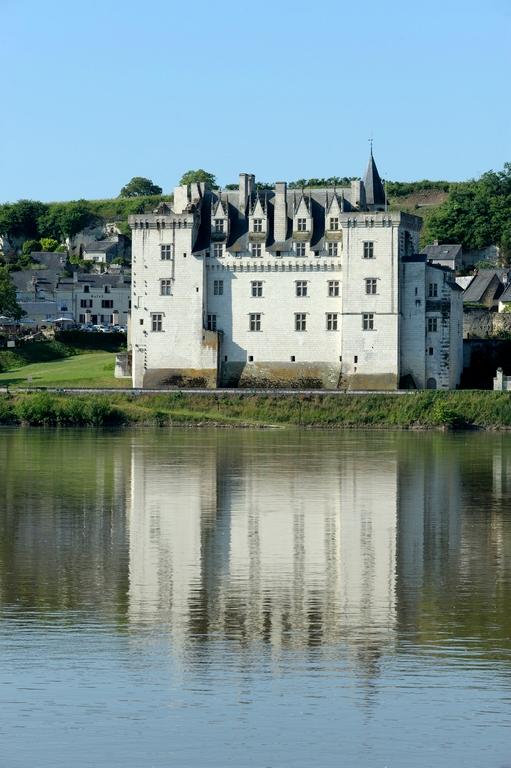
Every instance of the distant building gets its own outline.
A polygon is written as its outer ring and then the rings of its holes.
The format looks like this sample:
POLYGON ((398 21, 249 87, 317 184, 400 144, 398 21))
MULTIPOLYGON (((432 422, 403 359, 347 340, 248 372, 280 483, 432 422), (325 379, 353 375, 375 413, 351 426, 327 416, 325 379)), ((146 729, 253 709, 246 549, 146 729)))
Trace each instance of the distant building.
POLYGON ((401 386, 456 388, 461 374, 462 324, 461 292, 448 269, 428 263, 425 255, 418 256, 421 218, 387 210, 384 190, 372 153, 364 181, 357 180, 344 188, 288 190, 285 182, 278 182, 273 189, 257 192, 253 175, 241 173, 238 191, 208 190, 202 184, 176 187, 172 207, 164 202, 153 213, 130 216, 133 239, 132 340, 133 382, 136 387, 203 386, 315 386, 370 390, 392 390, 401 386))
POLYGON ((83 250, 82 257, 84 261, 91 261, 96 263, 105 265, 110 263, 116 258, 129 258, 130 254, 130 248, 129 239, 122 235, 114 235, 111 239, 91 242, 86 245, 83 250))
POLYGON ((426 256, 428 261, 439 265, 444 266, 456 271, 462 268, 463 264, 463 253, 461 244, 439 244, 437 240, 434 244, 426 246, 422 251, 426 256))
POLYGON ((128 273, 119 273, 89 274, 75 272, 72 277, 64 277, 60 279, 56 291, 56 298, 61 311, 71 313, 77 323, 108 324, 118 324, 126 326, 130 309, 131 278, 128 273))

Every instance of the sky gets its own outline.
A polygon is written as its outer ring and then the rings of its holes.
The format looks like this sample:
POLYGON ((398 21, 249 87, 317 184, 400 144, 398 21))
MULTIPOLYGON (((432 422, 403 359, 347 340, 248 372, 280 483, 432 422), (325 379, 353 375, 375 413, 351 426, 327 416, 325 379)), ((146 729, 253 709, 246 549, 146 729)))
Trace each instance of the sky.
POLYGON ((238 0, 152 0, 148 3, 132 0, 0 0, 0 203, 25 198, 45 201, 113 197, 132 176, 147 176, 169 193, 187 169, 203 168, 215 174, 220 185, 236 182, 240 172, 250 172, 263 182, 327 176, 362 176, 367 165, 370 137, 381 176, 390 180, 445 179, 454 181, 473 178, 490 169, 499 170, 511 157, 511 0, 428 0, 419 4, 410 0, 343 2, 339 0, 261 0, 249 3, 238 0))

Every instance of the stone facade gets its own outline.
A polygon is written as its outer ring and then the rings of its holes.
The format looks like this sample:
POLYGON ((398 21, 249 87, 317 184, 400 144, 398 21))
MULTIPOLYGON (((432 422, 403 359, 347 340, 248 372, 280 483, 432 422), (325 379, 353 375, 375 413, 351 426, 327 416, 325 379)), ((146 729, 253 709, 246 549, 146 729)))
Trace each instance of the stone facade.
POLYGON ((176 188, 172 208, 164 202, 153 214, 130 216, 133 240, 131 337, 134 387, 208 386, 238 386, 389 390, 403 386, 452 388, 458 384, 461 372, 462 332, 461 290, 454 284, 450 270, 428 264, 425 256, 418 256, 421 219, 407 214, 387 211, 381 182, 371 155, 367 176, 344 189, 288 190, 284 182, 277 183, 274 189, 256 193, 254 176, 241 173, 238 191, 206 190, 201 184, 176 188))

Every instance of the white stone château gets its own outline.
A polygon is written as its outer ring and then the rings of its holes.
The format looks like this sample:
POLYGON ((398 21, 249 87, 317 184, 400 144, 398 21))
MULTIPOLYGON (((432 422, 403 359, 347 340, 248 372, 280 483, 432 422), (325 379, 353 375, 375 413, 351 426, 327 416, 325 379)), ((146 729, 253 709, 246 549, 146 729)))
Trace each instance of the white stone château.
POLYGON ((131 215, 132 243, 132 297, 131 338, 133 383, 134 387, 217 386, 279 386, 388 390, 405 387, 450 389, 458 386, 462 364, 462 299, 450 270, 430 263, 419 252, 420 217, 387 210, 383 186, 371 152, 366 179, 353 181, 347 188, 292 190, 279 181, 272 190, 257 191, 253 174, 241 174, 238 191, 208 190, 201 184, 176 187, 172 207, 163 202, 153 214, 131 215))

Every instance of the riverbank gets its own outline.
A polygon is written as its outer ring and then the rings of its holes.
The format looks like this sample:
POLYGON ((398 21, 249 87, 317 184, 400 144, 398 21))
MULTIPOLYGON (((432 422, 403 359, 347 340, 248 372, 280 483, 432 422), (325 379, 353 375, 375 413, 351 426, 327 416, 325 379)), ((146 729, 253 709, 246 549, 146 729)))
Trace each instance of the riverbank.
POLYGON ((43 392, 0 394, 0 425, 58 426, 188 425, 192 426, 255 427, 272 427, 287 426, 337 428, 434 428, 511 429, 511 397, 508 393, 486 391, 414 392, 398 397, 394 394, 368 394, 364 395, 294 394, 283 395, 242 393, 196 395, 177 391, 135 396, 129 393, 91 394, 63 394, 43 392))

